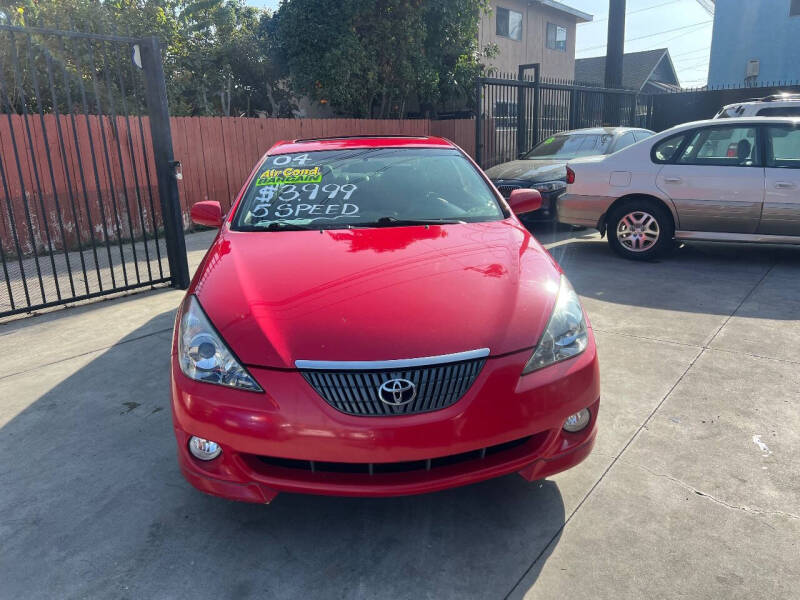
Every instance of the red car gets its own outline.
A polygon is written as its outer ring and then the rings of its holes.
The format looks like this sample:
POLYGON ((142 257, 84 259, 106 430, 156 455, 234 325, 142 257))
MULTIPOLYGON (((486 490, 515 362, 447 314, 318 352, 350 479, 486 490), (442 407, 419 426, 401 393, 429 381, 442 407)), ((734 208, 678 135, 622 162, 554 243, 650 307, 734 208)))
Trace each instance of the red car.
POLYGON ((421 494, 517 472, 527 480, 540 479, 576 465, 588 455, 594 443, 600 393, 596 349, 592 331, 577 296, 557 264, 513 215, 538 209, 541 199, 536 190, 514 190, 507 203, 474 162, 451 142, 435 137, 365 137, 284 141, 272 147, 251 174, 226 217, 217 202, 200 202, 191 209, 194 222, 221 228, 197 272, 178 313, 171 355, 172 410, 181 470, 190 483, 204 492, 236 500, 268 503, 280 492, 365 496, 421 494))

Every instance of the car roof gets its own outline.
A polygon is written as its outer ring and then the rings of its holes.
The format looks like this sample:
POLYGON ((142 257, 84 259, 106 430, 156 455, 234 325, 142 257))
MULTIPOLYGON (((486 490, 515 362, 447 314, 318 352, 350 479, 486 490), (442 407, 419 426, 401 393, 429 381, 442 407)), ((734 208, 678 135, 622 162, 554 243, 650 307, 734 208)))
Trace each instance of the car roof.
POLYGON ((783 124, 787 123, 800 124, 800 117, 775 117, 754 116, 750 117, 742 117, 722 119, 709 119, 690 122, 677 125, 665 131, 678 131, 707 125, 724 126, 722 125, 735 126, 740 126, 748 124, 754 125, 775 123, 776 124, 783 124))
POLYGON ((773 104, 788 103, 796 103, 800 102, 800 94, 794 93, 783 93, 781 94, 775 94, 761 98, 752 98, 741 101, 728 104, 722 107, 722 109, 726 109, 739 106, 748 105, 773 104))
POLYGON ((555 135, 589 134, 602 135, 602 134, 609 135, 614 135, 624 133, 630 131, 650 131, 640 127, 606 126, 608 127, 600 127, 586 128, 562 131, 555 135))
POLYGON ((440 137, 429 136, 391 135, 381 134, 383 135, 362 135, 310 138, 280 141, 273 145, 267 153, 271 155, 279 154, 343 149, 400 147, 411 148, 457 148, 454 144, 448 140, 440 137))

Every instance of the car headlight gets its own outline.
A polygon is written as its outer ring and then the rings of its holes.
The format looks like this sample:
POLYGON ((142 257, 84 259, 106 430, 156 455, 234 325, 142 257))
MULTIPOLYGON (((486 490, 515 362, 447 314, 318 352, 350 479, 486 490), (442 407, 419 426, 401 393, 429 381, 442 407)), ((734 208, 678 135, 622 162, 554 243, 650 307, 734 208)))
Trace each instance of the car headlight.
POLYGON ((253 391, 264 391, 233 355, 214 328, 202 309, 196 297, 192 295, 188 299, 179 325, 178 340, 178 358, 182 372, 189 378, 199 381, 253 391))
POLYGON ((566 277, 562 275, 558 294, 552 314, 543 334, 533 354, 523 369, 523 375, 553 364, 576 356, 585 350, 588 344, 588 334, 584 314, 578 297, 566 277))
POLYGON ((566 181, 551 181, 549 182, 534 183, 531 187, 536 190, 540 192, 553 192, 566 189, 566 181))

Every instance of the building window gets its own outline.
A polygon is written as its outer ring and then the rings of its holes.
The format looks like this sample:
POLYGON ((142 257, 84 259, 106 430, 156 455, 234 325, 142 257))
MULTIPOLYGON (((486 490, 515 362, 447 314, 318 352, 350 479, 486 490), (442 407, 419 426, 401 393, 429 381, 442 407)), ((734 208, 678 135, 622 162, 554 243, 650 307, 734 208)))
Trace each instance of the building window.
POLYGON ((548 48, 559 51, 566 52, 567 50, 567 28, 551 23, 547 23, 547 35, 546 44, 548 48))
POLYGON ((496 35, 517 40, 522 40, 522 21, 523 17, 522 13, 504 8, 498 6, 496 18, 496 35))
POLYGON ((800 0, 791 0, 791 2, 789 12, 789 16, 800 16, 800 0))

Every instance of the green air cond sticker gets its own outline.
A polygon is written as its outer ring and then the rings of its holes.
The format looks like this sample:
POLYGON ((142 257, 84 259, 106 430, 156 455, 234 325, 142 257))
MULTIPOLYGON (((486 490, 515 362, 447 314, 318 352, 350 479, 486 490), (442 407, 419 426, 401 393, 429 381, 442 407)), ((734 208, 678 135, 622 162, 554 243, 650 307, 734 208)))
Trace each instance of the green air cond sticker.
POLYGON ((545 144, 549 144, 553 142, 554 141, 554 137, 551 137, 547 139, 542 143, 545 144))
POLYGON ((306 168, 287 167, 282 169, 269 169, 261 173, 257 179, 255 185, 258 186, 274 186, 299 184, 320 183, 322 180, 322 169, 317 165, 316 167, 306 168))

